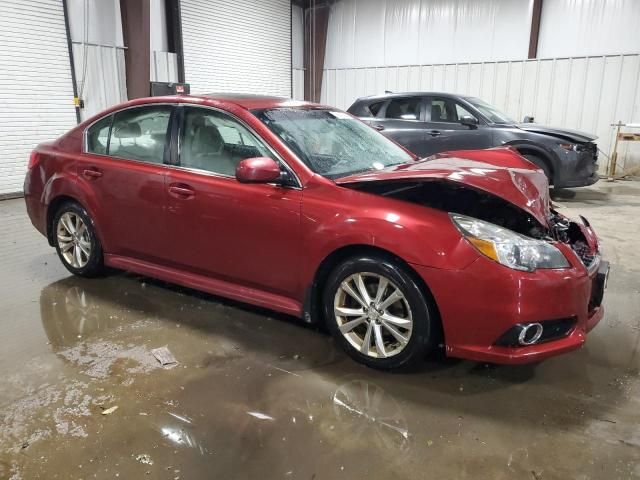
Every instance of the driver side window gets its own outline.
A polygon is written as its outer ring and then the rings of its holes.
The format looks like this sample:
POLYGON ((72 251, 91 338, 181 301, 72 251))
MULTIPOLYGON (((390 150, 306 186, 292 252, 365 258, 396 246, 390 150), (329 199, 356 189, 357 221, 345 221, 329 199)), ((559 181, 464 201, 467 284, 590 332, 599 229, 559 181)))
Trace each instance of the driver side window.
POLYGON ((453 100, 448 98, 441 98, 433 97, 428 100, 430 115, 430 121, 438 123, 459 123, 463 116, 474 116, 460 104, 453 100))
POLYGON ((208 171, 214 173, 234 177, 237 165, 243 159, 255 157, 270 157, 277 161, 268 148, 263 144, 243 125, 231 117, 218 111, 200 108, 185 107, 185 111, 180 150, 180 164, 185 167, 208 171))

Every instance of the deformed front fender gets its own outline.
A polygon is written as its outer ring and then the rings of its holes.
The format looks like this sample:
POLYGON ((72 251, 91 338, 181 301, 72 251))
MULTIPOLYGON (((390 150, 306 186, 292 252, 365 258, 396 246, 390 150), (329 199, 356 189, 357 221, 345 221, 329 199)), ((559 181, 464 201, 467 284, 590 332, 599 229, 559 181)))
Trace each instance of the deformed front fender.
POLYGON ((431 208, 391 199, 385 199, 384 204, 378 207, 370 206, 380 197, 345 188, 341 193, 345 197, 341 203, 341 208, 327 209, 326 199, 316 201, 311 195, 305 196, 302 231, 303 241, 306 246, 305 259, 302 274, 302 285, 309 285, 314 277, 317 267, 336 250, 351 246, 369 246, 386 251, 402 259, 405 263, 445 269, 464 269, 478 257, 477 251, 464 240, 453 225, 447 213, 431 208), (343 208, 347 204, 351 208, 343 208))

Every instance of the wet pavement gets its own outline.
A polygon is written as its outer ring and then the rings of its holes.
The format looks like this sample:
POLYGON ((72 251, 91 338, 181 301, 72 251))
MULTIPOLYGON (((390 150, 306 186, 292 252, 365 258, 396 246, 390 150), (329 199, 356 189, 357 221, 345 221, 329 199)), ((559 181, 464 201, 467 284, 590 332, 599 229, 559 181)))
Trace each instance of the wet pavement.
POLYGON ((450 359, 428 360, 416 373, 384 374, 355 364, 339 351, 329 336, 287 317, 130 274, 114 273, 105 278, 88 280, 69 276, 44 238, 29 225, 22 200, 0 201, 0 339, 0 479, 198 479, 205 478, 246 479, 598 479, 640 478, 640 194, 639 182, 600 183, 595 187, 560 192, 554 196, 563 213, 586 215, 602 237, 612 271, 605 298, 606 316, 580 351, 527 367, 500 367, 450 359), (179 363, 171 367, 161 367, 150 351, 166 345, 179 363))

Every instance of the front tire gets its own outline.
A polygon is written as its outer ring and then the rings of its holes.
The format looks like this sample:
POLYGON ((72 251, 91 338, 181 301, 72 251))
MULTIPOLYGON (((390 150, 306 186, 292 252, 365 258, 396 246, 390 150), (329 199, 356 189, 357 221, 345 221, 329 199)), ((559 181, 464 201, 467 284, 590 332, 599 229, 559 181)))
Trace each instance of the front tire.
POLYGON ((83 207, 76 203, 69 202, 62 205, 57 211, 53 220, 53 230, 54 244, 59 257, 66 269, 75 275, 86 277, 94 277, 101 274, 104 270, 102 246, 97 236, 92 219, 83 207))
POLYGON ((528 154, 524 154, 523 157, 533 163, 541 169, 542 169, 544 173, 548 180, 549 186, 553 185, 553 175, 551 169, 545 160, 540 157, 536 155, 528 154))
POLYGON ((370 367, 386 370, 410 368, 423 360, 433 347, 436 330, 434 316, 424 293, 406 267, 396 260, 382 256, 362 256, 348 259, 334 269, 330 275, 324 289, 323 300, 328 327, 337 341, 348 354, 357 361, 370 367))

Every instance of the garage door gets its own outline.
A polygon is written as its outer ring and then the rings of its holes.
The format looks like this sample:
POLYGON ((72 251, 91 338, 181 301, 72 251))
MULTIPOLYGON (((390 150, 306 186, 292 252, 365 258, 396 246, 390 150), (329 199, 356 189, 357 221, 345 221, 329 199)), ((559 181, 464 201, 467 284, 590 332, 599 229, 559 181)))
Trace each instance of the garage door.
POLYGON ((191 83, 191 93, 234 92, 276 95, 291 97, 291 11, 290 0, 181 0, 181 12, 185 74, 186 82, 191 83))
POLYGON ((69 58, 62 2, 58 0, 15 0, 0 2, 0 196, 21 191, 31 148, 39 143, 57 138, 76 123, 69 58))

